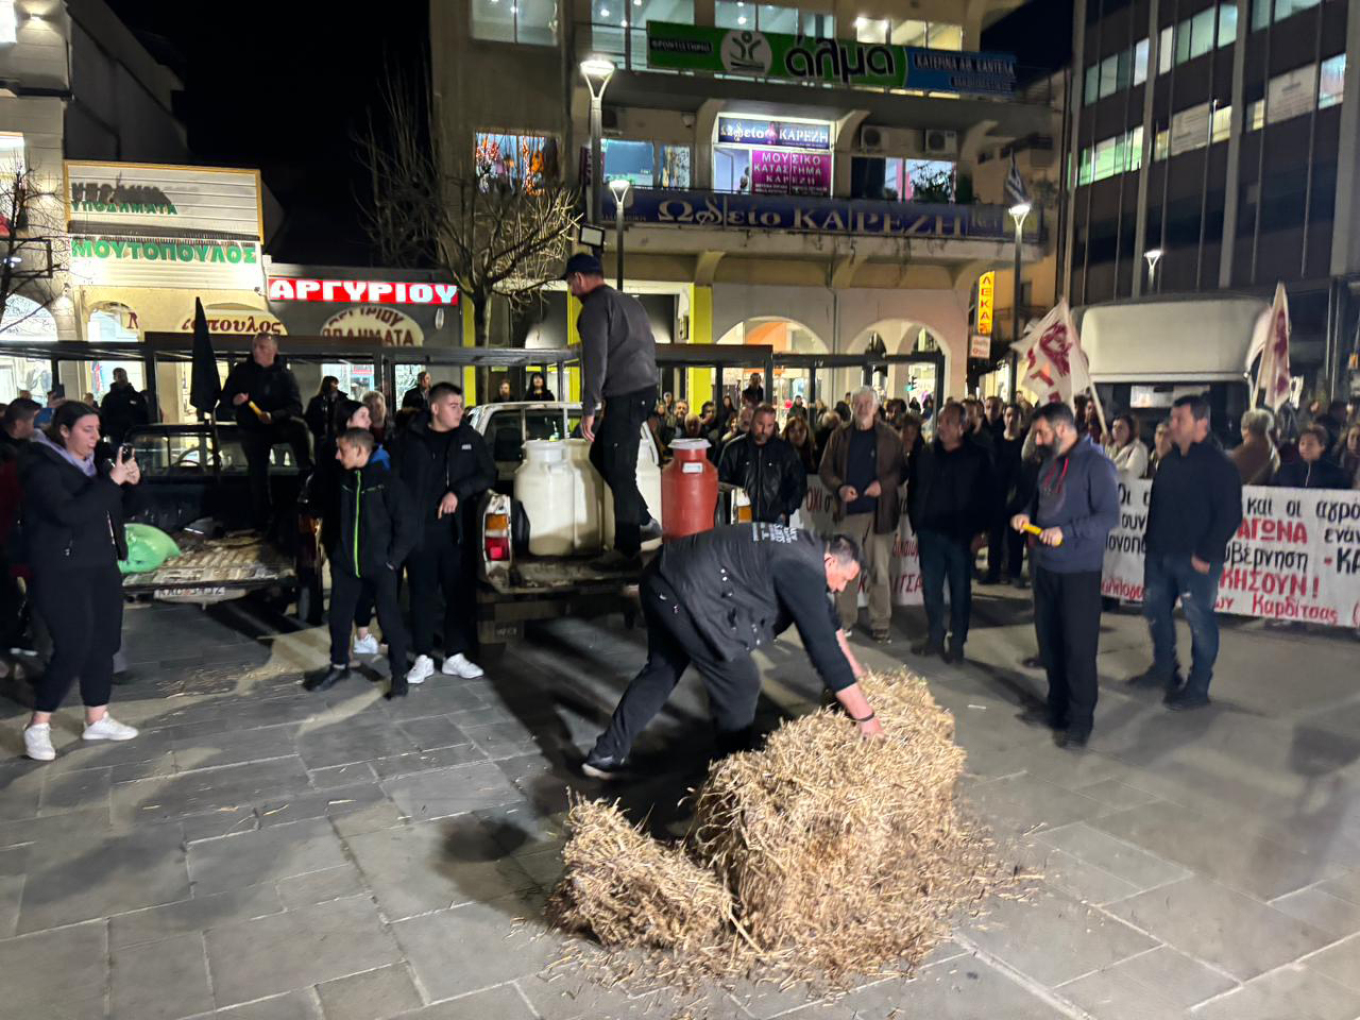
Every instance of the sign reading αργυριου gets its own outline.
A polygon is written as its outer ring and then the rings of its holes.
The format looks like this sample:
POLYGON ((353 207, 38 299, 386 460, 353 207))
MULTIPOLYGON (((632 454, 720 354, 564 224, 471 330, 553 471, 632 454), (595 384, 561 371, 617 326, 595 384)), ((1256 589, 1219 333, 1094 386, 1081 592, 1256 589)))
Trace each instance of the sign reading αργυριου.
POLYGON ((702 71, 881 88, 900 88, 1008 98, 1013 94, 1016 81, 1016 62, 1013 54, 954 51, 801 36, 649 21, 647 25, 648 67, 702 71))

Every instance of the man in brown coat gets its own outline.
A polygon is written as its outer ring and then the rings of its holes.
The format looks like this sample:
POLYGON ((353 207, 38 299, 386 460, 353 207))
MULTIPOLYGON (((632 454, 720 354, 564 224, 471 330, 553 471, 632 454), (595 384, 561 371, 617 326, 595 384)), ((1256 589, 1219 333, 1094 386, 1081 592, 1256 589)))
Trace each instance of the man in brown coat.
MULTIPOLYGON (((889 642, 892 612, 890 568, 891 555, 900 520, 899 488, 904 464, 902 443, 895 430, 877 419, 878 398, 874 390, 866 386, 852 396, 852 420, 835 431, 830 437, 820 465, 820 478, 836 498, 837 530, 854 538, 863 551, 869 567, 863 576, 868 590, 870 625, 875 640, 889 642)), ((851 584, 838 597, 838 611, 847 631, 858 621, 857 586, 851 584)))

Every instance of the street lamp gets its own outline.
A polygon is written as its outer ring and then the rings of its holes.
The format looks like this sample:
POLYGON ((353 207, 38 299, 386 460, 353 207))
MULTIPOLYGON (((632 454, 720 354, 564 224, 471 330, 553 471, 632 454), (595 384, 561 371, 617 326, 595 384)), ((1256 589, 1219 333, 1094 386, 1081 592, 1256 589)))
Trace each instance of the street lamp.
POLYGON ((1155 276, 1157 264, 1163 254, 1162 249, 1158 248, 1146 250, 1144 256, 1148 265, 1148 293, 1154 293, 1155 276))
POLYGON ((609 182, 609 187, 615 202, 616 252, 617 289, 622 292, 624 285, 624 205, 631 187, 631 182, 626 178, 615 178, 609 182))
MULTIPOLYGON (((1022 260, 1022 240, 1024 224, 1033 207, 1027 200, 1011 206, 1009 210, 1015 224, 1014 249, 1013 342, 1018 344, 1021 338, 1021 315, 1020 311, 1022 260)), ((1016 400, 1018 365, 1018 356, 1013 348, 1011 352, 1009 378, 1009 390, 1012 400, 1016 400)))
POLYGON ((609 59, 596 56, 581 62, 580 71, 591 93, 590 124, 591 147, 590 186, 587 195, 587 221, 598 223, 601 210, 601 193, 599 189, 602 173, 601 139, 602 135, 602 102, 605 89, 615 70, 615 64, 609 59))

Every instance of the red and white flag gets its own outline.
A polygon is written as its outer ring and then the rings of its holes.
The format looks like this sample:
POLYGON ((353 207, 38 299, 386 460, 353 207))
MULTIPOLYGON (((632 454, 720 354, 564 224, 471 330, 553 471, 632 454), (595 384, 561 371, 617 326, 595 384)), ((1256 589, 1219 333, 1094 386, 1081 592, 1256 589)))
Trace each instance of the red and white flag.
POLYGON ((1089 363, 1080 345, 1080 341, 1067 301, 1063 299, 1042 319, 1028 328, 1021 340, 1011 346, 1018 357, 1019 385, 1035 393, 1040 403, 1064 402, 1071 406, 1074 395, 1090 389, 1089 363))
POLYGON ((1253 339, 1251 358, 1259 352, 1260 360, 1255 390, 1264 392, 1264 404, 1276 413, 1289 400, 1291 389, 1290 360, 1290 346, 1291 327, 1286 292, 1283 283, 1278 283, 1273 303, 1268 315, 1262 316, 1253 339))

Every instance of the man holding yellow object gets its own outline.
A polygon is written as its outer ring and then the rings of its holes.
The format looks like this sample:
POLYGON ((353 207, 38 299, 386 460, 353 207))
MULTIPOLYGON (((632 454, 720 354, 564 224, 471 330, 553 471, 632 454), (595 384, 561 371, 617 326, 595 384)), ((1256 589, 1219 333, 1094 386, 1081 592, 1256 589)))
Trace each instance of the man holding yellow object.
POLYGON ((223 388, 221 400, 223 406, 232 410, 241 431, 241 440, 247 460, 256 527, 266 532, 270 524, 270 496, 268 472, 273 446, 279 442, 291 446, 299 470, 304 474, 311 470, 310 435, 302 415, 302 403, 296 379, 279 359, 277 338, 263 332, 253 339, 251 357, 233 368, 223 388))
POLYGON ((1088 437, 1079 433, 1070 407, 1056 402, 1037 410, 1032 426, 1037 447, 1044 458, 1028 512, 1015 515, 1010 523, 1016 531, 1037 533, 1037 543, 1033 551, 1035 620, 1040 656, 1048 676, 1047 723, 1059 732, 1066 731, 1063 746, 1074 749, 1084 748, 1089 738, 1098 694, 1097 659, 1101 606, 1101 572, 1107 537, 1120 518, 1117 474, 1112 462, 1088 437))

